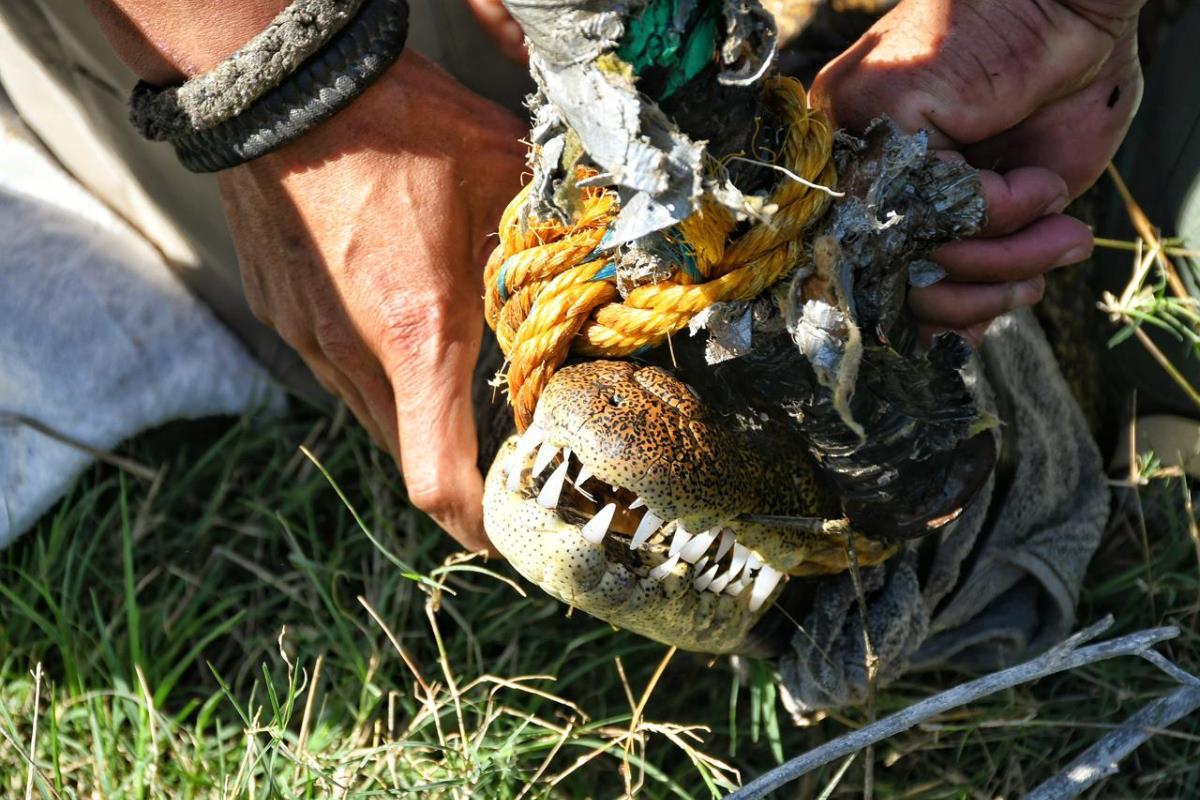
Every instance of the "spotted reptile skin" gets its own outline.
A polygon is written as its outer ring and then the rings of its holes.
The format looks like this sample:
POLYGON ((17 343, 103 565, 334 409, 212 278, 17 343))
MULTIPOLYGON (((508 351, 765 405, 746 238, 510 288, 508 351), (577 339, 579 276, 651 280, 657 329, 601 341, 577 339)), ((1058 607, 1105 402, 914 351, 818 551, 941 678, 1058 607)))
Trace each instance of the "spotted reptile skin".
MULTIPOLYGON (((624 362, 596 361, 571 366, 558 372, 540 399, 534 422, 552 448, 568 448, 590 468, 596 479, 641 497, 652 513, 695 532, 723 526, 758 560, 785 575, 817 575, 844 571, 848 565, 848 537, 834 496, 823 484, 812 458, 796 446, 768 452, 750 446, 736 432, 713 417, 690 389, 663 370, 624 362), (747 511, 828 519, 829 523, 811 532, 737 520, 747 511)), ((530 475, 528 459, 522 465, 520 490, 512 491, 505 485, 519 437, 509 437, 488 473, 485 489, 485 518, 489 537, 520 573, 563 602, 630 630, 685 649, 716 653, 735 652, 782 589, 782 580, 760 607, 751 611, 751 590, 734 596, 695 589, 699 567, 680 560, 668 574, 654 577, 652 571, 668 560, 669 535, 656 536, 641 548, 630 550, 625 537, 609 535, 599 545, 586 542, 580 533, 588 515, 539 505, 536 476, 530 475)), ((895 545, 855 536, 856 557, 863 566, 878 563, 895 551, 895 545)), ((617 527, 627 510, 622 508, 613 519, 617 527)))
POLYGON ((553 441, 578 453, 601 479, 633 490, 665 519, 680 519, 689 530, 705 530, 736 515, 772 506, 806 516, 837 515, 837 505, 819 492, 810 458, 797 452, 784 459, 767 459, 763 453, 742 446, 734 434, 710 419, 703 404, 686 386, 657 367, 639 368, 629 362, 599 361, 567 368, 547 389, 536 416, 542 428, 551 432, 553 441))

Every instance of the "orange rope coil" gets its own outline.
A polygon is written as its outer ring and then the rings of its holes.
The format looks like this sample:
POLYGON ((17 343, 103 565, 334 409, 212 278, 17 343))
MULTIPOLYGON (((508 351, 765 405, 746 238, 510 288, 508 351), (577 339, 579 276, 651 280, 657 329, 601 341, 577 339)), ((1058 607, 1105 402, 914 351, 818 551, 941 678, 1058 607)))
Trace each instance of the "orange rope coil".
POLYGON ((732 213, 709 197, 702 200, 699 209, 664 236, 675 236, 690 257, 688 265, 679 264, 667 279, 635 287, 622 299, 610 258, 595 252, 620 207, 614 191, 600 188, 583 188, 577 218, 570 224, 521 216, 532 187, 527 185, 509 204, 499 225, 499 242, 485 269, 485 316, 509 362, 507 383, 518 429, 527 428, 542 390, 571 351, 590 356, 623 357, 658 344, 687 325, 695 315, 716 302, 750 300, 790 272, 806 257, 802 235, 827 209, 836 174, 831 155, 833 131, 823 114, 808 107, 803 86, 794 79, 779 77, 767 83, 781 116, 788 124, 777 165, 805 180, 782 177, 769 201, 776 207, 766 222, 757 222, 735 238, 730 237, 737 223, 732 213))

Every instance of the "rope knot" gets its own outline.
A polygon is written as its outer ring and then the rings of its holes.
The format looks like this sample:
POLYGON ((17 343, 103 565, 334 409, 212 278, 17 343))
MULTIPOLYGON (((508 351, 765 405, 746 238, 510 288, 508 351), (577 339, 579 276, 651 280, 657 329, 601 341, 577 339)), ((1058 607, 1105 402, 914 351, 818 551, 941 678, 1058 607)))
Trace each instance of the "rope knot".
MULTIPOLYGON (((716 302, 751 300, 795 269, 803 258, 803 235, 828 207, 836 175, 832 159, 832 129, 824 115, 808 107, 803 86, 792 78, 774 78, 767 84, 787 129, 774 167, 784 173, 769 199, 774 213, 738 233, 735 215, 707 194, 694 213, 672 229, 657 233, 664 238, 664 251, 679 254, 665 278, 629 288, 622 298, 613 253, 603 249, 604 236, 620 209, 615 191, 593 187, 583 188, 576 218, 568 224, 524 215, 532 183, 519 192, 504 212, 499 227, 499 241, 485 269, 485 316, 509 362, 507 382, 518 430, 528 427, 542 390, 570 352, 597 357, 625 357, 658 345, 685 326, 698 313, 716 302)), ((596 174, 593 169, 577 167, 578 181, 596 174)))

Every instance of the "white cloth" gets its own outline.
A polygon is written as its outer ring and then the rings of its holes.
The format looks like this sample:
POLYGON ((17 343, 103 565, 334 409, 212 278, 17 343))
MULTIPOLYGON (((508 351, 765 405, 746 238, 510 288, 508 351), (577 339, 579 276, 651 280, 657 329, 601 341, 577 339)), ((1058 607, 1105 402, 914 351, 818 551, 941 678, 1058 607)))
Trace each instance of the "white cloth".
MULTIPOLYGON (((934 538, 915 543, 882 566, 862 570, 862 583, 869 596, 867 623, 873 648, 879 659, 879 685, 886 685, 911 669, 935 668, 951 664, 994 669, 1048 648, 1066 636, 1075 624, 1075 606, 1088 562, 1097 549, 1108 513, 1109 495, 1100 455, 1038 324, 1028 309, 1006 315, 992 324, 972 369, 979 403, 1003 421, 997 432, 1002 449, 996 473, 955 524, 934 538)), ((797 719, 816 709, 858 704, 866 698, 867 682, 862 630, 850 575, 829 577, 779 666, 784 703, 797 719)))
POLYGON ((88 454, 11 420, 12 415, 25 415, 88 445, 105 450, 138 433, 171 420, 281 408, 284 397, 223 326, 173 276, 156 250, 59 168, 24 131, 0 94, 0 416, 0 454, 0 548, 31 526, 65 491, 91 460, 88 454))

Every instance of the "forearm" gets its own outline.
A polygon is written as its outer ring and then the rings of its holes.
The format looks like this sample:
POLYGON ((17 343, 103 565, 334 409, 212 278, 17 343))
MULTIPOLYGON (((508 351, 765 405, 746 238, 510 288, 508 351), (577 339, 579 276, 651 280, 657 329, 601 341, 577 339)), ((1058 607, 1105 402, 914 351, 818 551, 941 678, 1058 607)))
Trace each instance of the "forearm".
POLYGON ((141 78, 155 85, 171 84, 211 69, 264 29, 290 0, 86 0, 102 31, 124 62, 141 78))

